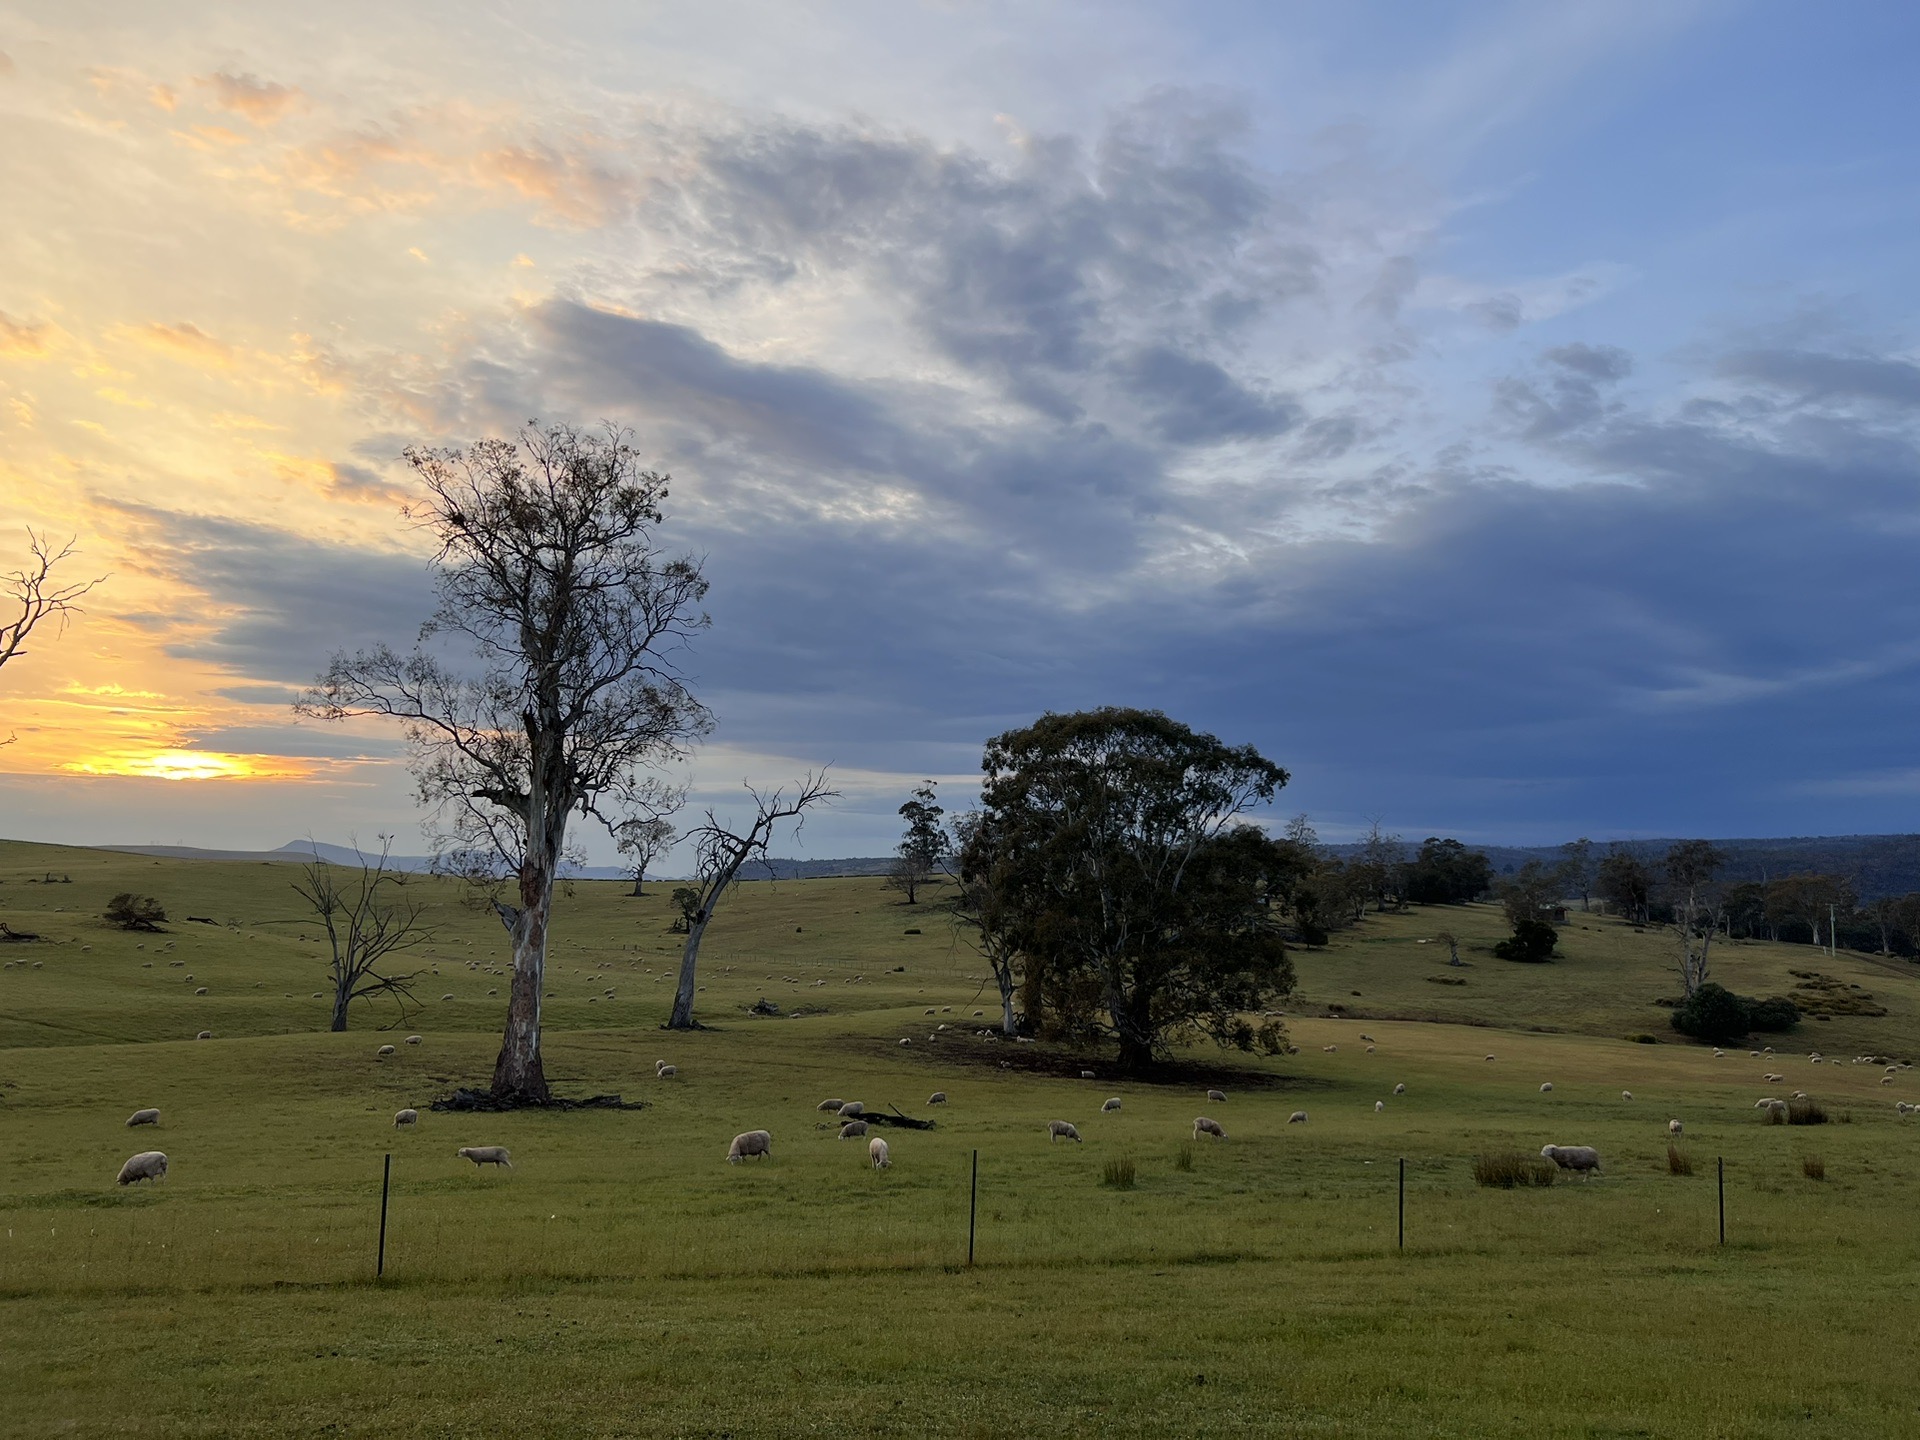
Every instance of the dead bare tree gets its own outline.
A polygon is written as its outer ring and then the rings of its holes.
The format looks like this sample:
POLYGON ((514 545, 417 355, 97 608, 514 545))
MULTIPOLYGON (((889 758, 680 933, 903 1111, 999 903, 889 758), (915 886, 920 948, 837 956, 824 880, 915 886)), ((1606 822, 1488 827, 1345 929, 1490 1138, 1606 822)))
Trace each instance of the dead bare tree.
POLYGON ((402 1023, 410 1005, 418 1005, 411 989, 419 971, 401 975, 383 974, 380 968, 388 958, 430 942, 435 935, 423 920, 423 905, 412 897, 393 894, 406 884, 404 876, 388 869, 391 840, 383 836, 380 852, 371 864, 361 855, 357 875, 344 879, 338 869, 319 856, 304 869, 304 882, 292 882, 292 888, 304 899, 325 930, 330 947, 330 978, 333 990, 331 1030, 340 1033, 348 1028, 348 1007, 353 1000, 388 995, 396 1001, 402 1023))
POLYGON ((544 1104, 551 1100, 541 1057, 541 1006, 554 886, 573 814, 605 820, 602 807, 631 792, 641 772, 681 758, 712 722, 673 664, 673 653, 709 621, 699 608, 708 585, 692 557, 668 558, 655 543, 668 477, 642 468, 626 433, 610 425, 594 431, 528 426, 515 441, 487 438, 464 451, 413 449, 406 454, 428 497, 405 513, 435 535, 438 605, 411 654, 401 655, 384 646, 334 661, 295 708, 320 718, 381 715, 403 725, 421 798, 437 812, 437 847, 511 875, 519 904, 497 906, 512 938, 513 965, 507 1023, 491 1089, 500 1102, 544 1104), (479 665, 465 673, 443 659, 445 639, 467 642, 479 665))
MULTIPOLYGON (((54 571, 76 553, 76 542, 72 539, 57 548, 48 538, 29 527, 27 531, 31 562, 23 568, 0 577, 0 596, 6 601, 6 612, 0 615, 0 669, 25 652, 24 646, 36 627, 51 617, 57 628, 63 627, 68 616, 82 609, 77 602, 106 578, 63 584, 55 581, 54 571)), ((0 745, 9 744, 14 737, 0 738, 0 745)))
POLYGON ((789 797, 784 787, 767 793, 745 786, 755 808, 754 821, 742 832, 721 823, 711 809, 706 811, 706 821, 690 833, 695 845, 698 900, 689 922, 669 1029, 696 1029, 693 1010, 699 947, 718 903, 746 863, 756 856, 765 858, 769 842, 780 823, 792 818, 797 835, 807 809, 839 797, 838 792, 828 787, 826 771, 808 773, 789 797))

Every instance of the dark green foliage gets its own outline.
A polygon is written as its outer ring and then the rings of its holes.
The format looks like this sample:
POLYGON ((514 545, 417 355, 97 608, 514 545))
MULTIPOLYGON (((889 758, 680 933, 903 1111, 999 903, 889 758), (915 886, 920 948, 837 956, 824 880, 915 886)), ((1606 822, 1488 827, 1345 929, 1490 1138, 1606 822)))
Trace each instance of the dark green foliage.
POLYGON ((1747 1001, 1714 982, 1705 982, 1673 1012, 1669 1022, 1675 1030, 1701 1040, 1717 1043, 1733 1040, 1746 1035, 1752 1027, 1751 1010, 1747 1001))
POLYGON ((676 910, 676 916, 670 926, 670 933, 688 933, 693 919, 698 912, 701 895, 696 887, 682 886, 673 889, 670 899, 676 910))
POLYGON ((1529 860, 1501 885, 1500 895, 1509 923, 1517 931, 1524 922, 1538 922, 1549 918, 1559 898, 1558 874, 1537 860, 1529 860))
POLYGON ((1786 1123, 1797 1126, 1825 1124, 1829 1121, 1827 1113, 1817 1101, 1810 1098, 1795 1098, 1788 1101, 1786 1123))
POLYGON ((1479 898, 1491 887, 1493 876, 1492 864, 1483 853, 1469 850, 1458 840, 1429 837, 1406 868, 1405 885, 1407 899, 1416 904, 1463 904, 1479 898))
POLYGON ((1630 850, 1615 845, 1597 866, 1595 889, 1603 902, 1614 914, 1643 923, 1647 920, 1652 879, 1650 869, 1630 850))
POLYGON ((913 792, 913 797, 901 806, 898 812, 908 823, 887 876, 888 887, 904 892, 908 904, 916 904, 919 887, 931 878, 948 851, 949 838, 940 818, 945 812, 936 800, 935 781, 927 780, 913 792))
POLYGON ((125 930, 155 932, 167 919, 166 912, 156 898, 121 891, 110 899, 104 917, 108 923, 125 930))
POLYGON ((1490 1188, 1544 1187, 1553 1185, 1558 1175, 1558 1165, 1542 1156, 1526 1154, 1522 1152, 1498 1152, 1489 1154, 1476 1155, 1473 1161, 1473 1173, 1476 1184, 1490 1188))
POLYGON ((1749 1017, 1751 1030, 1771 1033, 1788 1031, 1795 1027, 1800 1019, 1799 1009, 1791 999, 1780 995, 1749 1002, 1749 1017))
POLYGON ((1511 936, 1493 946, 1493 954, 1498 958, 1526 963, 1540 963, 1550 960, 1557 942, 1558 933, 1552 926, 1542 921, 1529 919, 1517 921, 1511 936))

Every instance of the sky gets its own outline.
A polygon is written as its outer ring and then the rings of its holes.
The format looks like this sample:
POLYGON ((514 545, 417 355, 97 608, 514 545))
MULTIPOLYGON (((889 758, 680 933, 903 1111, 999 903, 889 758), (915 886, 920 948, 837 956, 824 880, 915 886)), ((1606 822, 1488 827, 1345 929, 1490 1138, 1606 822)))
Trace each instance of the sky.
POLYGON ((830 763, 843 797, 780 850, 818 856, 886 853, 913 785, 932 777, 950 809, 969 803, 985 739, 1051 710, 1146 705, 1273 758, 1293 776, 1276 805, 1341 840, 1368 827, 1489 842, 1913 831, 1920 784, 1912 718, 1920 707, 1920 146, 1920 9, 1900 3, 1007 3, 195 3, 0 3, 0 569, 24 562, 28 528, 78 543, 72 578, 105 577, 73 621, 1 671, 0 836, 51 841, 253 847, 390 834, 403 853, 423 846, 402 737, 373 723, 302 720, 289 703, 338 650, 409 642, 433 605, 427 537, 404 520, 407 445, 460 445, 540 422, 620 423, 672 482, 661 543, 702 558, 712 619, 683 664, 718 726, 684 773, 697 809, 830 763))

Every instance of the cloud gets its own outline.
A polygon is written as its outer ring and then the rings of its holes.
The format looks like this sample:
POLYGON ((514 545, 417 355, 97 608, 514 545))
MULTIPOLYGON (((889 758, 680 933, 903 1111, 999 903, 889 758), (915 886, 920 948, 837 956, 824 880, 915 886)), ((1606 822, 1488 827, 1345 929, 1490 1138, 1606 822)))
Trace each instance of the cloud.
POLYGON ((304 98, 298 88, 262 80, 248 73, 232 73, 223 71, 197 78, 195 83, 211 91, 212 102, 219 107, 240 115, 255 125, 263 128, 273 126, 304 98))
POLYGON ((1786 349, 1753 349, 1733 352, 1720 361, 1719 373, 1733 380, 1754 380, 1773 390, 1808 401, 1865 400, 1902 408, 1920 408, 1920 365, 1904 357, 1845 355, 1786 349))
POLYGON ((221 369, 231 368, 235 358, 235 348, 188 322, 165 323, 148 322, 143 325, 129 328, 124 332, 138 343, 177 359, 188 360, 200 366, 221 369))
POLYGON ((0 311, 0 355, 37 358, 47 353, 52 328, 45 322, 34 322, 14 318, 0 311))

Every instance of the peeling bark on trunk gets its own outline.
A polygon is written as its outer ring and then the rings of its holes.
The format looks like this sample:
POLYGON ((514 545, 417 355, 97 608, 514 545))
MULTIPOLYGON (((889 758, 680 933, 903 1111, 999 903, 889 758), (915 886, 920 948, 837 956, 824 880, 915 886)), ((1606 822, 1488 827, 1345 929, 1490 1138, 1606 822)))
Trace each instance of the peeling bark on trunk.
POLYGON ((493 1096, 523 1104, 547 1104, 551 1097, 544 1074, 540 1043, 544 972, 553 876, 552 868, 530 861, 522 868, 520 883, 521 904, 512 925, 514 955, 507 1023, 491 1086, 493 1096))
POLYGON ((699 946, 711 917, 711 907, 700 910, 690 921, 677 984, 674 1004, 668 1025, 670 1029, 682 1030, 695 1028, 693 1012, 699 946))

